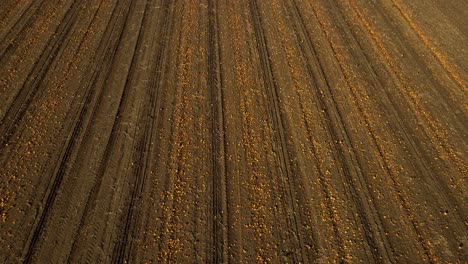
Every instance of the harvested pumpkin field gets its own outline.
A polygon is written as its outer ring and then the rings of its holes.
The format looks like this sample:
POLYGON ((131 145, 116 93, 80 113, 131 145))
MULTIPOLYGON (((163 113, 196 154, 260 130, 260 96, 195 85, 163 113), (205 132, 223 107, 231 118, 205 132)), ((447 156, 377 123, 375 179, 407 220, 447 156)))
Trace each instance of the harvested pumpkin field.
POLYGON ((315 0, 181 0, 0 0, 0 263, 464 263, 468 262, 468 93, 468 3, 463 0, 315 0))

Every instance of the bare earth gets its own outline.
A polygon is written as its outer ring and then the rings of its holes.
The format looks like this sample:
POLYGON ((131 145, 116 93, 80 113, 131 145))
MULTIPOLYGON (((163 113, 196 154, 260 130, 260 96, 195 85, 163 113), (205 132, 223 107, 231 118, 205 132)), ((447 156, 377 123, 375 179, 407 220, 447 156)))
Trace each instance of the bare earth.
POLYGON ((338 263, 468 263, 468 2, 464 0, 250 0, 182 0, 0 0, 0 263, 338 263))

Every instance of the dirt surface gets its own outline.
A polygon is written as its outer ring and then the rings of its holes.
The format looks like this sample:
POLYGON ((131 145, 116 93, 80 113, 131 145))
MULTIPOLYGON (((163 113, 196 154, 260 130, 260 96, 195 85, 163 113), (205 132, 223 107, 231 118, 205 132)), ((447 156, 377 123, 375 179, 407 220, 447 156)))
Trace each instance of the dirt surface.
POLYGON ((468 259, 468 163, 468 3, 464 0, 319 0, 315 1, 293 0, 224 1, 208 0, 0 0, 0 263, 228 263, 466 263, 468 259))

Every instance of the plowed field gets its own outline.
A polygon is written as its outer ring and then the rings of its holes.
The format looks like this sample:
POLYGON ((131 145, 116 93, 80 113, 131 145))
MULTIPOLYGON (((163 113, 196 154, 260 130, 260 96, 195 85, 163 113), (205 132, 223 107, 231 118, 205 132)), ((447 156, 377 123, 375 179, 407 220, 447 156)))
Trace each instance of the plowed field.
POLYGON ((468 3, 464 0, 313 0, 183 0, 0 0, 0 263, 416 263, 468 263, 468 3))

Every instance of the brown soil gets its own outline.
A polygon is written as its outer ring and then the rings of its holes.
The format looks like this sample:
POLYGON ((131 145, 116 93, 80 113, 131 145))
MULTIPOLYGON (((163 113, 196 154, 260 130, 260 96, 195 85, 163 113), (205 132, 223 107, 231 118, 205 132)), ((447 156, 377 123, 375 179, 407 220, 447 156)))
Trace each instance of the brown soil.
POLYGON ((229 263, 468 263, 468 161, 468 3, 463 0, 377 0, 268 0, 237 1, 195 0, 177 1, 155 0, 0 0, 0 263, 229 263))

